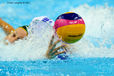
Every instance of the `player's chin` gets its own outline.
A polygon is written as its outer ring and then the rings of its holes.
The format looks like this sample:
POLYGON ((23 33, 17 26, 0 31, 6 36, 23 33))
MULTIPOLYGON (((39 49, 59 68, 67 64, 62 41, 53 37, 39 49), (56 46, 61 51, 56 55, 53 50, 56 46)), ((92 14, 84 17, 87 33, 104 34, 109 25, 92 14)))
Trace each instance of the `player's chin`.
POLYGON ((7 36, 5 39, 8 43, 12 43, 17 39, 12 38, 7 36))

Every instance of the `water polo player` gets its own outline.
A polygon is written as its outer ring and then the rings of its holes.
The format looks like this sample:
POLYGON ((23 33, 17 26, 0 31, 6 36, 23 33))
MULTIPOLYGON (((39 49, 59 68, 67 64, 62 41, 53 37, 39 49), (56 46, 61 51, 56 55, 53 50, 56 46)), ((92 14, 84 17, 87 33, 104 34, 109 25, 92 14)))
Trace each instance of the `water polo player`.
POLYGON ((22 26, 22 27, 17 28, 16 30, 12 26, 4 21, 0 18, 0 27, 3 28, 4 32, 6 33, 7 36, 5 37, 5 40, 6 40, 5 43, 11 42, 10 43, 13 43, 15 41, 19 39, 21 39, 28 35, 27 27, 26 26, 22 26), (6 41, 8 41, 6 42, 6 41))
MULTIPOLYGON (((16 29, 16 30, 10 25, 1 19, 0 20, 0 28, 1 26, 7 35, 5 39, 9 41, 10 43, 14 43, 13 42, 19 39, 21 39, 27 36, 28 35, 28 31, 27 26, 23 26, 16 29)), ((54 43, 53 44, 54 36, 53 34, 51 41, 50 39, 50 41, 48 49, 46 53, 46 57, 49 59, 51 59, 57 56, 58 55, 66 52, 65 45, 62 45, 56 48, 55 49, 56 44, 60 42, 60 40, 58 40, 54 43), (58 52, 59 48, 60 50, 62 47, 64 51, 58 52)), ((32 28, 32 30, 28 30, 33 32, 37 26, 39 28, 45 28, 42 26, 39 27, 39 25, 43 23, 45 26, 45 23, 47 23, 51 25, 51 28, 54 22, 48 18, 44 16, 42 17, 37 17, 33 19, 29 27, 30 28, 32 28)), ((37 28, 36 30, 38 30, 37 28)))

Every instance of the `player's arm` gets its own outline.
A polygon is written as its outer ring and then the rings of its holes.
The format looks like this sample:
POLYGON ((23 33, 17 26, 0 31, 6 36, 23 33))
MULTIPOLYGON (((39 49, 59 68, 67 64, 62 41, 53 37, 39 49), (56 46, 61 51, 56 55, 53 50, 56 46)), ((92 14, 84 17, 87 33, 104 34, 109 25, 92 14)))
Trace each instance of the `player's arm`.
POLYGON ((0 18, 0 27, 3 28, 3 29, 7 35, 16 30, 11 26, 11 25, 4 21, 0 18))

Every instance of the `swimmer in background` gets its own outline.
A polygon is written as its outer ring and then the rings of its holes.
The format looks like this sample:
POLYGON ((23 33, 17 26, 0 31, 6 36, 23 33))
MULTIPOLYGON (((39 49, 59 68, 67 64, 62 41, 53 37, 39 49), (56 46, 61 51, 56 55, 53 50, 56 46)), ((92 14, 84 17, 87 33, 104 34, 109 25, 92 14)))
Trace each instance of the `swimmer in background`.
MULTIPOLYGON (((11 43, 12 43, 19 39, 22 39, 28 35, 27 27, 25 26, 20 27, 15 30, 12 26, 4 21, 0 18, 0 27, 3 28, 3 29, 5 32, 7 36, 6 35, 5 40, 7 40, 11 43)), ((60 46, 56 48, 55 48, 58 42, 59 44, 60 40, 58 40, 54 43, 53 44, 54 36, 53 34, 51 41, 50 39, 50 41, 47 52, 46 53, 46 58, 50 59, 54 58, 58 55, 66 52, 66 45, 63 45, 63 44, 60 46), (59 48, 60 50, 62 47, 63 51, 59 52, 58 53, 59 48)))
POLYGON ((3 29, 7 36, 5 37, 5 41, 8 41, 4 43, 8 44, 9 42, 12 43, 17 40, 20 39, 22 39, 28 35, 27 28, 26 26, 23 26, 16 29, 14 29, 11 25, 4 21, 0 18, 0 27, 3 29))

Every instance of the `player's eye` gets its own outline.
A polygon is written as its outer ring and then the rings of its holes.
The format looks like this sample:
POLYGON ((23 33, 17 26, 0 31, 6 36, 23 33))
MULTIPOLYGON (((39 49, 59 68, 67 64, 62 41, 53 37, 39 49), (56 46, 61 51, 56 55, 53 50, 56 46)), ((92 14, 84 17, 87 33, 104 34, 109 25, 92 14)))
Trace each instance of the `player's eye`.
POLYGON ((13 34, 12 37, 16 37, 16 34, 13 34))

